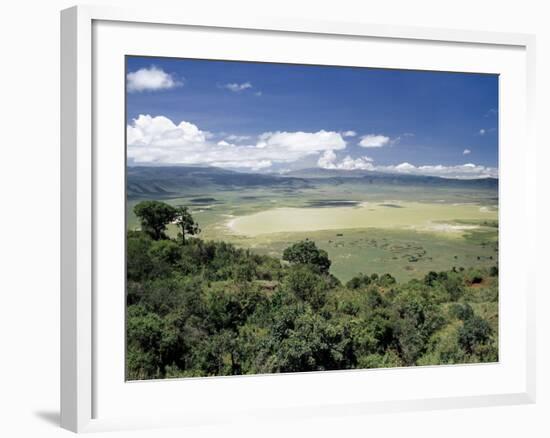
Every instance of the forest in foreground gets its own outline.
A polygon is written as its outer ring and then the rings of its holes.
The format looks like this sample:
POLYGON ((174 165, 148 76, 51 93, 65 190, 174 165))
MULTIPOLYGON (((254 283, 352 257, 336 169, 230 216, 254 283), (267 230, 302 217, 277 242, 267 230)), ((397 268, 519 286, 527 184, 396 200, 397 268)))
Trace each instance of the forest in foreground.
POLYGON ((498 266, 477 269, 454 266, 443 272, 429 272, 422 278, 399 284, 390 273, 370 273, 368 267, 344 284, 330 273, 331 262, 326 252, 318 248, 313 240, 300 240, 286 249, 281 260, 221 241, 206 241, 196 237, 201 231, 186 207, 177 208, 158 201, 142 201, 133 209, 140 222, 140 230, 127 231, 127 347, 126 376, 129 380, 372 368, 489 362, 498 361, 498 266), (175 224, 180 231, 177 238, 170 238, 165 232, 168 224, 175 224))

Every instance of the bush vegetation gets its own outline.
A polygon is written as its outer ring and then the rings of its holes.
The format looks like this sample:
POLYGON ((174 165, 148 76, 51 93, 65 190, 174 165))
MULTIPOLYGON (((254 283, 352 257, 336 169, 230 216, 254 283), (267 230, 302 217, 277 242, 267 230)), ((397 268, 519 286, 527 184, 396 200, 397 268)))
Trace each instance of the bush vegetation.
POLYGON ((284 252, 283 261, 222 242, 204 241, 196 237, 200 230, 186 208, 175 208, 156 201, 146 201, 135 206, 135 213, 140 218, 142 231, 129 231, 127 237, 127 378, 131 380, 178 377, 228 375, 487 362, 498 360, 498 302, 498 269, 455 269, 445 272, 430 272, 422 279, 400 284, 389 274, 359 274, 344 285, 329 272, 331 263, 327 253, 308 240, 295 243, 284 252), (177 239, 169 239, 165 232, 167 223, 176 223, 181 231, 177 239))

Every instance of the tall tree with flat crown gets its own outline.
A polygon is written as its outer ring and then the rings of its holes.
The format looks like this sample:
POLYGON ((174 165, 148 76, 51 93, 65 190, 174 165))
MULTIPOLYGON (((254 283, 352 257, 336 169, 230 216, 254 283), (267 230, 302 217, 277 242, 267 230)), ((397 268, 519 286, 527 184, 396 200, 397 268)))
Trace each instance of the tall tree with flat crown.
POLYGON ((179 206, 176 210, 176 216, 175 221, 180 230, 178 237, 181 235, 181 239, 183 244, 185 244, 185 235, 196 235, 201 231, 198 225, 194 220, 187 207, 179 206))

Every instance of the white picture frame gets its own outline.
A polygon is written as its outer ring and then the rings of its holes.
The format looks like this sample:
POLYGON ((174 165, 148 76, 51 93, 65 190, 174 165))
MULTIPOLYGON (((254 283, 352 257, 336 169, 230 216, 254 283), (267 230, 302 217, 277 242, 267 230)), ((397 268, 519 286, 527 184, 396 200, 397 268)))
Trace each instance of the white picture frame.
MULTIPOLYGON (((501 231, 507 250, 503 266, 517 264, 516 272, 503 272, 502 281, 514 286, 515 295, 501 305, 501 330, 512 334, 510 317, 514 315, 515 335, 500 337, 502 350, 516 353, 505 355, 497 365, 438 367, 418 367, 414 370, 365 370, 354 372, 307 373, 280 376, 260 376, 199 379, 159 382, 125 382, 118 372, 110 373, 105 357, 111 352, 117 365, 124 333, 119 329, 124 320, 122 300, 112 306, 113 312, 104 311, 108 299, 97 298, 111 281, 102 265, 120 265, 119 254, 107 260, 104 243, 107 233, 101 223, 105 209, 96 207, 120 202, 120 169, 116 171, 117 157, 109 168, 104 153, 97 154, 97 143, 117 127, 105 125, 105 117, 125 119, 123 114, 117 115, 124 81, 107 79, 108 85, 103 87, 106 61, 123 53, 136 55, 135 48, 145 44, 144 28, 154 47, 154 34, 176 32, 180 29, 205 35, 231 31, 244 42, 258 38, 335 39, 335 44, 393 44, 403 53, 405 47, 441 51, 449 45, 465 51, 468 62, 443 58, 431 62, 405 59, 393 62, 379 55, 376 66, 404 68, 422 65, 426 68, 459 69, 504 74, 505 88, 515 89, 513 99, 501 99, 502 104, 516 107, 500 114, 500 124, 504 126, 500 164, 501 178, 514 184, 501 183, 501 197, 537 205, 534 168, 536 156, 533 128, 535 38, 530 35, 378 25, 362 23, 317 22, 304 19, 199 16, 190 11, 141 10, 79 5, 61 12, 61 392, 61 427, 77 432, 211 423, 249 419, 288 418, 366 413, 530 403, 535 401, 535 282, 528 254, 533 254, 536 240, 535 215, 506 203, 500 214, 506 223, 501 231), (183 383, 190 397, 200 391, 222 400, 230 393, 242 390, 242 397, 258 397, 249 404, 238 398, 233 410, 197 399, 192 406, 175 403, 169 411, 158 399, 165 397, 170 401, 180 392, 183 383), (402 384, 386 397, 353 395, 344 388, 359 387, 375 380, 399 382, 416 381, 421 384, 433 378, 434 382, 429 394, 402 384), (298 397, 295 404, 285 403, 283 395, 291 388, 302 388, 311 395, 298 397), (127 411, 117 411, 116 406, 139 399, 156 401, 127 411), (513 237, 514 224, 528 223, 521 240, 513 237), (452 392, 437 383, 454 379, 456 388, 452 392), (479 384, 479 391, 473 391, 461 379, 472 379, 479 384), (515 149, 505 145, 520 138, 523 146, 515 149), (260 395, 267 390, 274 394, 268 404, 260 395), (110 198, 104 187, 115 187, 115 195, 110 198), (134 47, 130 48, 124 37, 132 34, 134 47), (112 340, 104 336, 106 329, 115 333, 112 340), (110 93, 114 103, 104 107, 110 93), (477 55, 467 56, 467 50, 477 51, 477 55)), ((204 57, 215 56, 214 50, 227 50, 227 60, 239 55, 219 46, 209 49, 206 44, 196 48, 193 54, 205 52, 204 57)), ((252 42, 246 59, 252 59, 258 48, 252 42)), ((117 126, 124 136, 124 123, 117 126)), ((328 50, 324 57, 337 56, 328 50)))

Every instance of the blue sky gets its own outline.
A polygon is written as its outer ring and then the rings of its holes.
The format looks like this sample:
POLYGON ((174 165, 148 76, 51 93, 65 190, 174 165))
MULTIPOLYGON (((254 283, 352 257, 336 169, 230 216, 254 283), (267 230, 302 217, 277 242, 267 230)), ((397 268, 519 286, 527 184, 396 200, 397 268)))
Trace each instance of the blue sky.
POLYGON ((129 165, 163 164, 172 165, 214 165, 241 171, 278 172, 307 167, 322 167, 332 169, 358 169, 405 173, 417 173, 460 178, 498 176, 498 76, 492 75, 299 65, 137 57, 127 57, 127 121, 129 165))

